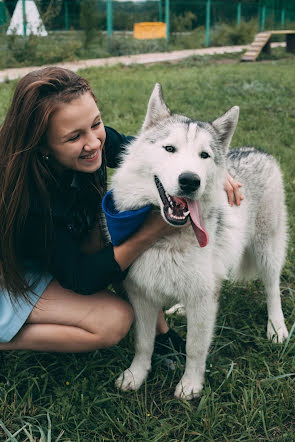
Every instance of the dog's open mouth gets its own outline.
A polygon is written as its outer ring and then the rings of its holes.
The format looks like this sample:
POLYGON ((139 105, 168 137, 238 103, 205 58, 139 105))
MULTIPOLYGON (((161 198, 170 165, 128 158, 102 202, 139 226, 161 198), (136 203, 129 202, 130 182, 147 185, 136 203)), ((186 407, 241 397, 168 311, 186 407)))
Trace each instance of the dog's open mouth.
POLYGON ((164 207, 164 213, 166 218, 168 222, 174 225, 181 225, 185 224, 190 212, 189 212, 187 204, 184 198, 174 197, 170 196, 165 190, 161 182, 157 176, 155 176, 154 179, 161 199, 164 207))
POLYGON ((177 226, 184 225, 189 217, 191 221, 192 226, 197 238, 200 246, 205 247, 208 243, 208 235, 203 222, 200 205, 199 201, 194 201, 187 198, 181 198, 176 196, 172 196, 167 193, 163 185, 158 177, 154 176, 155 183, 160 196, 161 200, 163 204, 163 208, 166 219, 170 224, 177 226))

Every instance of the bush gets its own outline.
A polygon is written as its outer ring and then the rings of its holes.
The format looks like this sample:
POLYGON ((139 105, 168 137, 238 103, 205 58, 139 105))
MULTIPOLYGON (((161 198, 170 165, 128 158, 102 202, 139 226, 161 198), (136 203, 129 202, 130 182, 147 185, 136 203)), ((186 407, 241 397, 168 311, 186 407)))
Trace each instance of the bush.
POLYGON ((226 24, 216 25, 213 30, 211 34, 211 45, 215 46, 238 45, 248 44, 252 42, 256 33, 258 32, 258 26, 257 21, 253 19, 248 22, 242 21, 240 25, 234 24, 226 24))
POLYGON ((181 35, 182 34, 171 34, 169 42, 169 50, 188 49, 194 49, 201 48, 205 46, 205 29, 203 26, 199 26, 189 33, 181 35))
POLYGON ((197 21, 197 16, 193 13, 191 11, 187 11, 182 15, 172 15, 171 20, 171 28, 172 32, 183 32, 192 31, 193 28, 197 21))
POLYGON ((69 32, 66 39, 56 39, 50 35, 47 37, 42 37, 31 34, 25 38, 14 34, 8 36, 4 35, 1 36, 0 45, 1 56, 0 59, 0 68, 2 69, 10 67, 30 65, 39 65, 72 60, 77 58, 82 45, 80 41, 74 38, 72 33, 69 32))
POLYGON ((110 55, 114 56, 127 55, 153 52, 163 52, 166 47, 166 42, 164 39, 138 40, 131 37, 118 36, 114 36, 110 39, 109 46, 110 55))

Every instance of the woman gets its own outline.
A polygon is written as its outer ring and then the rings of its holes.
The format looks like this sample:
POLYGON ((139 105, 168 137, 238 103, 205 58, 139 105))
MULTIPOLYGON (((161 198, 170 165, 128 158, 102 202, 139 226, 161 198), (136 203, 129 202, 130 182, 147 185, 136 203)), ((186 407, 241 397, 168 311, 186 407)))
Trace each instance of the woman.
MULTIPOLYGON (((119 134, 113 129, 104 127, 94 95, 87 81, 69 70, 53 67, 30 72, 18 84, 9 110, 0 132, 0 218, 0 264, 2 285, 0 296, 0 350, 11 350, 20 349, 74 352, 89 351, 114 345, 127 334, 133 320, 133 312, 130 304, 107 289, 109 284, 122 281, 131 263, 142 253, 160 238, 173 232, 174 228, 165 223, 159 213, 152 212, 139 230, 119 246, 103 243, 103 221, 99 210, 101 199, 106 190, 106 166, 116 167, 120 151, 130 138, 119 134)), ((240 203, 239 183, 231 182, 230 176, 227 183, 230 202, 236 197, 236 203, 240 203)), ((172 336, 161 312, 158 321, 158 333, 165 337, 172 336)))

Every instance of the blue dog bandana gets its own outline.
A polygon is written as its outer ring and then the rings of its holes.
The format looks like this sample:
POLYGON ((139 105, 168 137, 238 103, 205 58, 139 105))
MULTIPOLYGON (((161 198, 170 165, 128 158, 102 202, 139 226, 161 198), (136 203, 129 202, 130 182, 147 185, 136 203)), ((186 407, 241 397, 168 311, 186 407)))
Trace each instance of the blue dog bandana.
POLYGON ((136 210, 131 210, 120 212, 116 209, 114 204, 112 191, 111 189, 104 197, 102 201, 102 208, 105 215, 108 229, 111 237, 112 243, 115 246, 119 245, 136 231, 140 228, 149 212, 152 208, 152 205, 148 205, 136 210))

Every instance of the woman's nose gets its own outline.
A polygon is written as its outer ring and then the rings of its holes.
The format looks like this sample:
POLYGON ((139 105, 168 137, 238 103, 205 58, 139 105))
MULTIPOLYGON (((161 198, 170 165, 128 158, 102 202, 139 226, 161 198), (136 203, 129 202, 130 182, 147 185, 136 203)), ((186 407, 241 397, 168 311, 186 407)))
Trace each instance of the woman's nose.
POLYGON ((92 150, 97 148, 100 147, 101 142, 100 141, 94 133, 90 133, 86 138, 86 142, 84 148, 86 150, 92 150))

